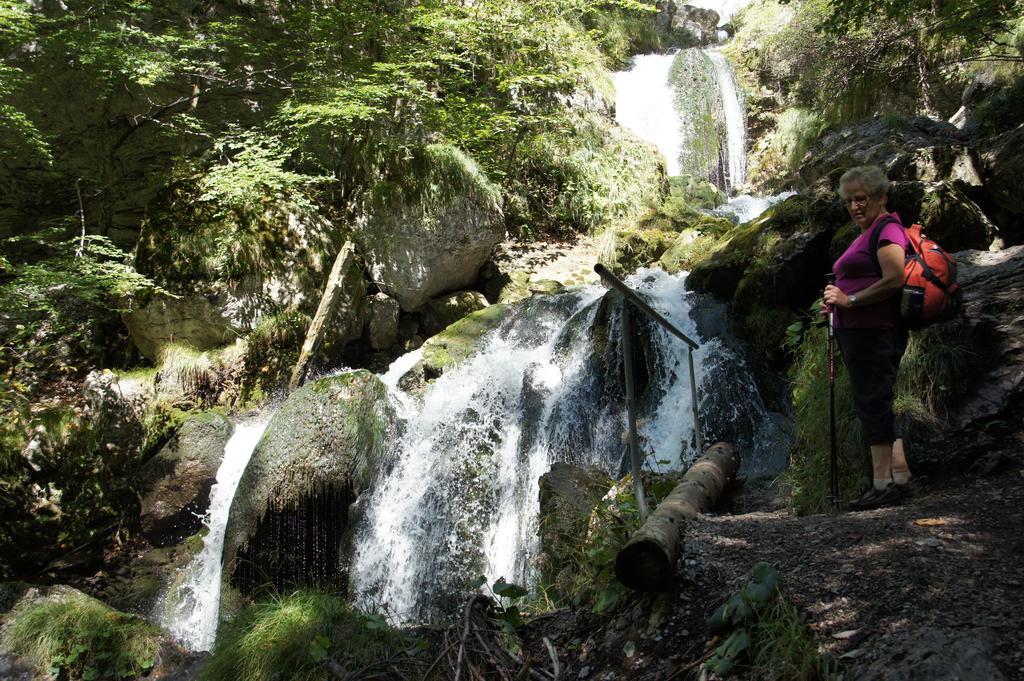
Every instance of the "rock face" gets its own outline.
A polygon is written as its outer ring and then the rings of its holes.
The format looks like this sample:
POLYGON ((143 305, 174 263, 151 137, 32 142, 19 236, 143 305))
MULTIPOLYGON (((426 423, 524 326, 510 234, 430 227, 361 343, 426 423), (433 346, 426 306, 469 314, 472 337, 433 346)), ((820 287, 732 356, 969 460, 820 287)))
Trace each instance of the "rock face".
MULTIPOLYGON (((1024 245, 996 252, 968 251, 955 254, 958 261, 958 280, 962 286, 964 298, 962 318, 940 328, 951 339, 957 339, 966 350, 967 367, 962 381, 957 385, 955 398, 950 406, 948 418, 939 428, 917 434, 918 441, 933 441, 937 444, 963 440, 963 436, 976 441, 985 433, 987 424, 997 419, 1014 422, 1013 410, 1017 407, 1024 388, 1024 316, 1021 312, 1021 302, 1024 298, 1024 245)), ((977 442, 978 447, 984 448, 984 442, 977 442)), ((951 449, 948 444, 942 450, 951 449)))
POLYGON ((924 233, 938 242, 948 252, 970 249, 986 249, 1002 234, 976 203, 961 190, 960 185, 946 182, 908 182, 893 182, 890 189, 888 207, 899 214, 905 225, 917 223, 922 225, 924 233))
POLYGON ((926 182, 951 181, 959 180, 973 187, 981 184, 980 176, 966 144, 966 140, 956 128, 950 124, 923 118, 917 118, 891 123, 877 119, 831 131, 821 137, 808 152, 800 166, 799 177, 808 186, 835 193, 839 177, 849 168, 862 165, 878 165, 884 169, 891 180, 914 180, 926 182))
POLYGON ((691 47, 697 45, 705 45, 717 41, 717 29, 721 16, 713 10, 700 8, 670 0, 659 0, 656 4, 658 12, 655 18, 655 27, 668 38, 670 45, 680 47, 691 47))
POLYGON ((355 371, 311 382, 291 394, 271 420, 241 479, 231 509, 224 547, 225 578, 247 592, 271 579, 277 587, 300 584, 345 587, 350 507, 381 468, 392 429, 393 410, 388 401, 385 386, 369 371, 355 371))
POLYGON ((773 206, 755 221, 738 227, 733 236, 712 255, 694 268, 687 280, 687 287, 694 291, 711 293, 723 298, 732 298, 742 309, 751 310, 755 304, 803 309, 823 287, 823 276, 830 268, 829 247, 836 232, 846 219, 838 202, 832 203, 803 196, 793 196, 773 206))
POLYGON ((726 133, 724 123, 724 106, 712 61, 704 52, 696 50, 684 50, 679 53, 673 62, 669 78, 674 90, 675 105, 680 117, 681 133, 689 142, 680 153, 680 173, 709 180, 714 186, 726 187, 726 133))
POLYGON ((446 145, 430 145, 423 151, 422 168, 406 177, 378 184, 364 207, 355 236, 369 268, 371 277, 385 293, 398 300, 403 310, 415 310, 440 293, 464 288, 475 282, 481 267, 504 236, 505 230, 499 190, 485 177, 475 163, 456 148, 446 145))
POLYGON ((141 524, 143 533, 155 546, 162 547, 177 543, 200 530, 209 499, 210 490, 216 479, 216 474, 224 453, 224 448, 233 431, 233 425, 223 416, 213 412, 195 414, 183 422, 179 430, 154 458, 147 463, 141 475, 140 489, 144 490, 141 502, 141 524))
POLYGON ((488 301, 484 295, 476 291, 460 291, 433 299, 428 304, 423 317, 423 331, 428 334, 434 334, 472 313, 488 307, 488 301))
MULTIPOLYGON (((336 228, 322 215, 285 204, 270 206, 258 220, 259 225, 192 225, 196 233, 220 229, 218 239, 234 234, 252 253, 247 256, 257 262, 235 263, 243 272, 223 271, 229 266, 204 264, 207 259, 217 260, 215 254, 194 251, 200 248, 181 232, 204 216, 196 216, 171 198, 155 204, 141 234, 135 266, 176 296, 156 295, 134 302, 132 311, 123 316, 136 347, 149 359, 156 361, 162 348, 171 342, 204 350, 223 346, 250 332, 259 321, 271 312, 292 307, 314 310, 336 252, 336 228), (257 229, 261 239, 255 244, 247 243, 252 229, 257 229)), ((358 271, 345 279, 346 292, 352 300, 363 300, 366 285, 358 271)), ((342 331, 349 338, 360 337, 365 319, 356 316, 351 325, 358 328, 342 331)))
POLYGON ((1020 189, 1021 178, 1024 177, 1024 155, 1020 151, 1024 146, 1024 124, 1015 129, 982 142, 979 155, 980 169, 985 181, 985 189, 992 204, 991 215, 1003 229, 1007 244, 1018 244, 1024 242, 1024 198, 1020 189))
POLYGON ((92 371, 86 378, 83 388, 86 405, 86 416, 90 421, 96 433, 106 442, 106 446, 125 453, 138 450, 144 439, 146 413, 154 397, 153 380, 149 377, 119 376, 109 371, 92 371))

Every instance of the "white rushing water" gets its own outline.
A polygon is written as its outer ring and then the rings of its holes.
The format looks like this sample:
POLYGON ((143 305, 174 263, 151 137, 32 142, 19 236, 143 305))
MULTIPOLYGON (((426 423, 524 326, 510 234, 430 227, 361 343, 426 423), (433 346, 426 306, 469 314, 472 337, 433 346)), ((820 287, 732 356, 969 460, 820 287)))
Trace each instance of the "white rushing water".
POLYGON ((211 488, 209 509, 204 522, 207 528, 203 547, 186 569, 177 586, 169 591, 160 606, 159 620, 175 639, 195 651, 211 650, 215 641, 219 612, 223 544, 230 508, 238 484, 253 452, 271 419, 268 413, 250 421, 238 423, 225 448, 225 454, 216 476, 216 484, 211 488))
POLYGON ((728 174, 727 189, 738 188, 746 182, 746 127, 745 116, 740 93, 732 66, 723 54, 711 49, 707 54, 713 65, 723 105, 727 132, 728 174))
POLYGON ((616 92, 616 121, 645 140, 655 145, 666 159, 668 175, 680 175, 680 154, 683 141, 679 115, 676 110, 673 91, 669 83, 669 74, 675 55, 650 54, 635 56, 631 70, 624 72, 615 72, 614 77, 616 92))
MULTIPOLYGON (((482 340, 478 355, 440 377, 420 400, 406 399, 417 406, 406 414, 404 434, 391 449, 393 465, 373 491, 358 538, 352 572, 357 604, 364 608, 383 604, 403 622, 424 621, 454 610, 476 575, 528 585, 532 577, 531 559, 537 552, 538 481, 554 462, 598 466, 617 478, 623 453, 624 420, 619 366, 608 367, 609 378, 597 375, 591 326, 598 314, 603 288, 592 286, 558 295, 534 298, 515 312, 515 316, 482 340)), ((650 361, 652 388, 640 415, 639 440, 650 468, 679 468, 695 456, 686 346, 659 328, 650 332, 656 356, 650 361)), ((629 284, 644 292, 649 303, 691 337, 698 337, 682 275, 672 277, 659 270, 644 270, 630 277, 629 284)), ((696 352, 698 382, 722 363, 722 347, 713 339, 696 352)), ((604 357, 619 357, 618 307, 608 321, 610 347, 604 357)), ((747 418, 764 408, 744 401, 747 418)), ((740 391, 756 395, 756 388, 743 384, 740 391)))

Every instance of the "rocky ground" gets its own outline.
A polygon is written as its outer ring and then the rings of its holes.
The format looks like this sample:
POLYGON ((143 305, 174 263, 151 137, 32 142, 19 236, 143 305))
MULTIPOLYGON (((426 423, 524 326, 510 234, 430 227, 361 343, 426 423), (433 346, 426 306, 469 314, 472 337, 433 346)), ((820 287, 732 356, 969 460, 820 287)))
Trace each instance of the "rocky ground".
MULTIPOLYGON (((645 601, 610 623, 576 622, 577 630, 558 641, 568 660, 569 678, 624 679, 697 679, 696 662, 706 654, 707 631, 703 619, 750 579, 754 564, 765 560, 780 570, 784 595, 802 611, 821 651, 839 660, 843 681, 1024 680, 1024 542, 1020 530, 1024 500, 1023 440, 1006 451, 1001 465, 987 475, 971 474, 948 480, 914 480, 915 495, 902 506, 865 512, 803 517, 792 517, 777 489, 751 487, 737 495, 733 512, 705 517, 687 526, 685 558, 679 568, 676 592, 655 601, 645 601)), ((750 670, 744 678, 762 678, 750 670)))

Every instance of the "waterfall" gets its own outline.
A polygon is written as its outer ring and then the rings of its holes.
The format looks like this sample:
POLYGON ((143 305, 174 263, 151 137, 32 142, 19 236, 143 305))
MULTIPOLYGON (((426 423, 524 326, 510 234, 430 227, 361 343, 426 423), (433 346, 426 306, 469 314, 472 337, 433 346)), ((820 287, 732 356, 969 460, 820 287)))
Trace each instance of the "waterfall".
MULTIPOLYGON (((601 287, 591 286, 552 296, 538 296, 517 307, 503 325, 482 340, 478 355, 440 377, 419 400, 402 399, 416 406, 406 414, 404 434, 393 446, 390 468, 374 488, 358 533, 351 577, 357 605, 367 608, 382 604, 402 622, 429 621, 457 611, 478 576, 526 584, 532 580, 532 559, 538 550, 538 480, 554 462, 596 466, 617 478, 622 457, 623 415, 618 307, 610 305, 601 287)), ((650 383, 640 409, 639 436, 649 469, 681 468, 696 457, 686 347, 666 331, 646 325, 651 344, 647 364, 650 383)), ((737 423, 750 432, 736 436, 755 457, 754 439, 772 427, 744 362, 712 338, 696 352, 698 382, 714 381, 724 396, 701 430, 706 436, 725 436, 720 423, 737 423)), ((683 276, 670 276, 659 270, 644 270, 629 278, 653 307, 693 337, 701 336, 690 310, 695 296, 685 291, 683 276)))
POLYGON ((216 484, 211 488, 209 510, 204 521, 207 531, 202 548, 163 599, 157 618, 174 638, 195 651, 209 651, 214 645, 219 615, 222 559, 225 532, 230 508, 237 486, 253 452, 269 422, 271 416, 267 414, 250 421, 238 423, 225 448, 224 456, 216 476, 216 484))
POLYGON ((683 135, 674 100, 674 94, 669 86, 669 75, 675 56, 671 55, 650 54, 635 57, 631 69, 627 72, 618 72, 613 75, 616 92, 616 121, 645 140, 655 145, 665 158, 667 163, 666 170, 668 175, 679 175, 683 135))
POLYGON ((722 101, 727 133, 726 137, 728 153, 728 175, 727 188, 736 188, 745 184, 746 164, 746 126, 744 110, 740 98, 740 93, 732 67, 724 55, 719 52, 712 50, 707 53, 713 65, 722 101))

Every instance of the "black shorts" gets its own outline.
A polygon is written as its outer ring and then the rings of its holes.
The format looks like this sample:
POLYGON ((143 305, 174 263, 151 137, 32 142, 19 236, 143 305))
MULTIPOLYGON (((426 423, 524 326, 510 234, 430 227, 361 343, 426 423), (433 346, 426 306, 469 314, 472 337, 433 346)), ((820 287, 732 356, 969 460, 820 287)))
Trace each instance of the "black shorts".
POLYGON ((865 433, 865 437, 869 445, 892 443, 897 437, 893 407, 893 391, 899 364, 906 347, 908 336, 906 329, 840 329, 835 330, 836 335, 850 379, 855 409, 865 433))

